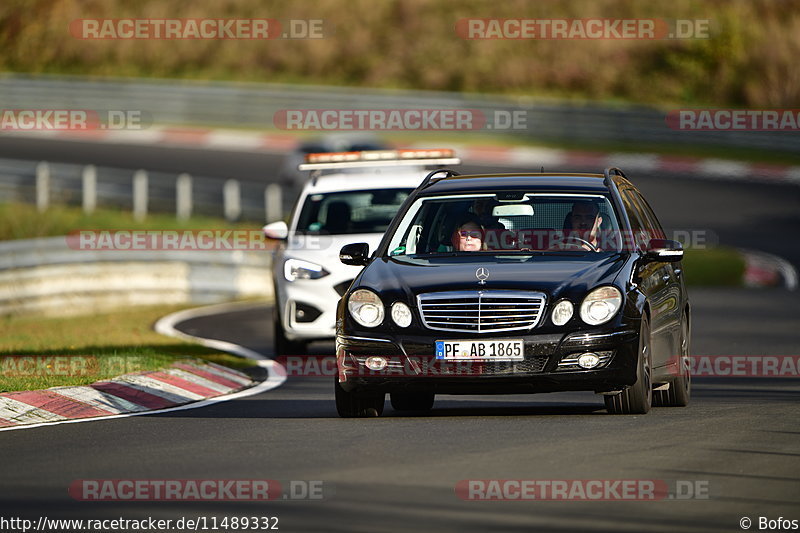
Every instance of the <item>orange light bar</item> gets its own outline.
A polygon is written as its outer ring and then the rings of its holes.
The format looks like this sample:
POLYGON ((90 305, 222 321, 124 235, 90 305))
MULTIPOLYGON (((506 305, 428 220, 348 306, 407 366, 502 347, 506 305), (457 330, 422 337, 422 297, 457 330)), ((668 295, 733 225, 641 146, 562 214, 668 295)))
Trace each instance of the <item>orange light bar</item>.
POLYGON ((434 159, 451 158, 455 155, 454 150, 450 149, 400 149, 396 150, 383 150, 344 152, 312 153, 305 156, 306 162, 311 164, 318 163, 338 163, 366 161, 378 161, 434 159))

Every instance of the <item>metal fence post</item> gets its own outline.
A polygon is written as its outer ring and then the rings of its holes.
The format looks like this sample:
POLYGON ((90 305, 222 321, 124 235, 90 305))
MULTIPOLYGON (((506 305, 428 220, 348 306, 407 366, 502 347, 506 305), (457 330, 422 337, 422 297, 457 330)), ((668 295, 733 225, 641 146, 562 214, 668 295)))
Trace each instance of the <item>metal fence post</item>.
POLYGON ((282 218, 282 189, 280 185, 274 183, 267 186, 265 190, 265 218, 267 223, 283 219, 282 218))
POLYGON ((182 173, 177 177, 176 186, 176 215, 179 220, 185 220, 191 217, 192 209, 192 177, 187 173, 182 173))
POLYGON ((233 179, 228 179, 225 183, 223 188, 224 214, 227 221, 236 221, 241 215, 241 198, 239 182, 233 179))
POLYGON ((40 213, 44 211, 49 207, 50 191, 50 168, 48 162, 42 161, 36 165, 36 201, 37 209, 40 213))
POLYGON ((96 168, 92 165, 88 165, 83 168, 82 175, 82 209, 85 214, 90 215, 95 211, 97 198, 96 181, 96 168))
POLYGON ((146 218, 148 211, 148 175, 146 171, 140 169, 135 172, 133 178, 133 216, 136 221, 142 221, 146 218))

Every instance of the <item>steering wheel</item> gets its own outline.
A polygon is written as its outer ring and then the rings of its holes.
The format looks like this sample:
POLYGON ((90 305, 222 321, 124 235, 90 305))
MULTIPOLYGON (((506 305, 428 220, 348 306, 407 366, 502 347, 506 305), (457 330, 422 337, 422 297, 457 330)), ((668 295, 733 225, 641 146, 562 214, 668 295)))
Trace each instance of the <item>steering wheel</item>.
MULTIPOLYGON (((597 247, 591 243, 581 238, 577 237, 573 235, 568 235, 564 242, 566 243, 570 241, 579 241, 578 244, 582 245, 584 244, 588 246, 591 251, 595 252, 599 251, 597 247)), ((550 247, 551 250, 555 248, 556 244, 550 247)))

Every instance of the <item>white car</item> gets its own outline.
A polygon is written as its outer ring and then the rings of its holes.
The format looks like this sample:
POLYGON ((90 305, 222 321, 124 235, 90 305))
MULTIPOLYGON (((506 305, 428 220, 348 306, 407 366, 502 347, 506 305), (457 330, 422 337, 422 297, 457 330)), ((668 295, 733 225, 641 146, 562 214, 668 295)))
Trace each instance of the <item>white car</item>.
POLYGON ((334 339, 335 335, 336 309, 338 302, 362 267, 343 265, 339 259, 339 252, 343 245, 355 242, 366 242, 374 249, 405 199, 424 179, 430 167, 457 165, 460 161, 451 150, 382 150, 374 151, 310 154, 299 168, 311 172, 292 212, 289 223, 281 221, 266 225, 263 229, 265 236, 280 241, 273 258, 273 276, 275 301, 274 339, 276 355, 303 354, 310 341, 334 339))

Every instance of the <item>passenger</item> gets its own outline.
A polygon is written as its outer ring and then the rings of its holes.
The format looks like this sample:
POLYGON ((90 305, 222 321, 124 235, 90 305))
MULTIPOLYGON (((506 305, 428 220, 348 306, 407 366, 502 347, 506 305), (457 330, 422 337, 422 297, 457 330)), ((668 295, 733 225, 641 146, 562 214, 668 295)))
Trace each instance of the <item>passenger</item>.
POLYGON ((471 216, 462 220, 457 227, 453 237, 453 243, 455 251, 481 251, 485 250, 485 246, 483 242, 484 230, 477 217, 471 216))

